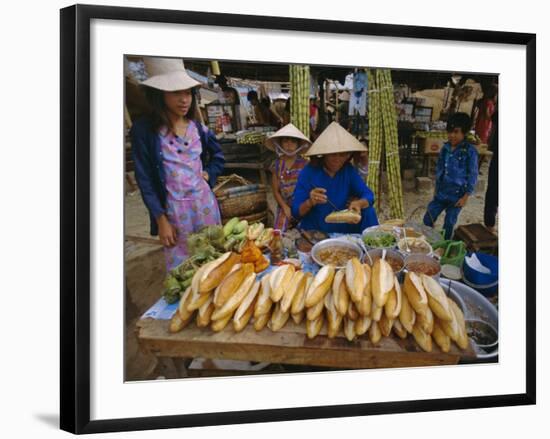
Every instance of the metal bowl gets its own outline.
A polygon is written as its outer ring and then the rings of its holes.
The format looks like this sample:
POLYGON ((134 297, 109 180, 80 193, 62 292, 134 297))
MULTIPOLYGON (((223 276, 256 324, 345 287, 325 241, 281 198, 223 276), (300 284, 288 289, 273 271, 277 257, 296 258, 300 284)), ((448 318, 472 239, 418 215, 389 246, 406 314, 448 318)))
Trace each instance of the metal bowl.
MULTIPOLYGON (((349 240, 345 239, 335 238, 331 238, 319 242, 313 246, 311 253, 313 260, 320 266, 326 265, 320 260, 319 256, 320 252, 328 248, 332 248, 336 247, 349 249, 355 252, 358 258, 362 261, 363 257, 363 251, 359 245, 349 240)), ((335 268, 343 268, 345 265, 335 266, 335 268)))
MULTIPOLYGON (((405 265, 405 261, 402 254, 396 250, 385 250, 386 252, 385 259, 392 259, 398 261, 400 265, 400 269, 396 271, 394 269, 394 273, 397 277, 403 270, 405 265)), ((372 249, 367 251, 364 258, 364 262, 371 266, 379 259, 381 259, 383 255, 384 249, 372 249)))
MULTIPOLYGON (((464 317, 466 321, 471 320, 481 320, 492 326, 498 334, 499 321, 498 310, 490 301, 477 291, 458 281, 452 281, 445 279, 441 279, 440 282, 446 292, 449 288, 457 293, 464 304, 464 317)), ((475 344, 476 352, 476 362, 495 360, 498 356, 498 344, 491 348, 482 348, 475 344)))
POLYGON ((373 226, 363 230, 361 238, 364 246, 368 249, 392 249, 396 248, 398 240, 398 236, 396 232, 395 233, 395 228, 389 228, 380 225, 378 226, 373 226), (378 236, 382 234, 389 234, 393 236, 396 242, 392 245, 387 247, 377 247, 369 246, 364 242, 364 238, 369 235, 378 236))
POLYGON ((427 264, 431 266, 437 270, 435 274, 431 275, 433 277, 438 280, 439 280, 441 269, 441 265, 436 259, 431 256, 415 253, 417 254, 408 254, 405 258, 405 268, 404 266, 405 271, 411 271, 408 266, 413 263, 423 263, 427 264))
POLYGON ((419 238, 411 238, 407 237, 399 240, 397 246, 402 253, 406 255, 432 255, 433 251, 432 247, 425 239, 419 238), (413 243, 418 241, 422 242, 427 252, 411 252, 410 247, 413 243))

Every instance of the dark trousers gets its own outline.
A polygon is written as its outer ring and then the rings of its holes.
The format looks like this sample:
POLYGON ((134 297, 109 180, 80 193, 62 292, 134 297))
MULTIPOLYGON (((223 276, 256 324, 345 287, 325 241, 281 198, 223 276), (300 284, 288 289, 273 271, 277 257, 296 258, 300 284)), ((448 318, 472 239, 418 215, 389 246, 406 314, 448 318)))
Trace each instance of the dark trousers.
POLYGON ((456 207, 455 205, 459 198, 455 199, 454 198, 450 199, 441 197, 436 195, 432 201, 429 204, 425 215, 423 221, 426 226, 432 227, 441 213, 445 210, 444 228, 445 234, 444 238, 447 240, 452 238, 454 227, 458 219, 461 209, 460 207, 456 207))
POLYGON ((498 209, 498 157, 493 156, 489 168, 487 188, 485 197, 484 214, 484 224, 488 227, 494 227, 496 222, 496 216, 498 209))

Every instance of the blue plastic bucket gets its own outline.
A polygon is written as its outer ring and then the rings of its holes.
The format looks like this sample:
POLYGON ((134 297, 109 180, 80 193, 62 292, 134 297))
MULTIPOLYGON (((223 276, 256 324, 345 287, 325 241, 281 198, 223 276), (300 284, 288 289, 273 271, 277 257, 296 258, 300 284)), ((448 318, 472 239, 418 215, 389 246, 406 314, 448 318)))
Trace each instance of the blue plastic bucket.
POLYGON ((463 266, 464 279, 467 285, 471 286, 485 296, 489 297, 495 294, 498 289, 498 258, 494 256, 483 253, 476 253, 477 257, 483 266, 487 267, 492 272, 489 274, 483 273, 476 270, 469 266, 464 259, 463 266))

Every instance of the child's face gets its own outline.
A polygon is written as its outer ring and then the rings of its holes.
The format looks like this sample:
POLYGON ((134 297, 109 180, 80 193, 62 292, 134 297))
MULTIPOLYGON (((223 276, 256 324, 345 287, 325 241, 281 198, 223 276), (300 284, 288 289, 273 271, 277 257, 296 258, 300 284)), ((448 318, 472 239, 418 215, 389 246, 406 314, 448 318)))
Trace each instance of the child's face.
POLYGON ((281 147, 285 152, 286 154, 291 155, 298 149, 298 143, 296 139, 289 137, 283 137, 281 141, 281 147))
POLYGON ((464 140, 465 134, 463 133, 461 128, 456 127, 449 131, 448 132, 448 140, 452 146, 456 146, 464 140))
POLYGON ((164 92, 164 101, 167 108, 169 112, 180 117, 183 117, 187 115, 190 109, 192 102, 192 93, 190 89, 188 90, 183 90, 168 92, 164 92))

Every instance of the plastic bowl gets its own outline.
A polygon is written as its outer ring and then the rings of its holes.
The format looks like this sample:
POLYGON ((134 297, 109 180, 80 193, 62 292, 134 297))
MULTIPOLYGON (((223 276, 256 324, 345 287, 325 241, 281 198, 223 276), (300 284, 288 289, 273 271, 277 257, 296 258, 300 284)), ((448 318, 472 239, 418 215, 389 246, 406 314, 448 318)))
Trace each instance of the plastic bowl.
POLYGON ((484 253, 476 253, 476 254, 482 265, 491 270, 491 274, 482 273, 474 269, 467 264, 465 259, 462 266, 463 270, 464 283, 479 292, 486 297, 491 297, 495 295, 498 290, 498 258, 484 253))

